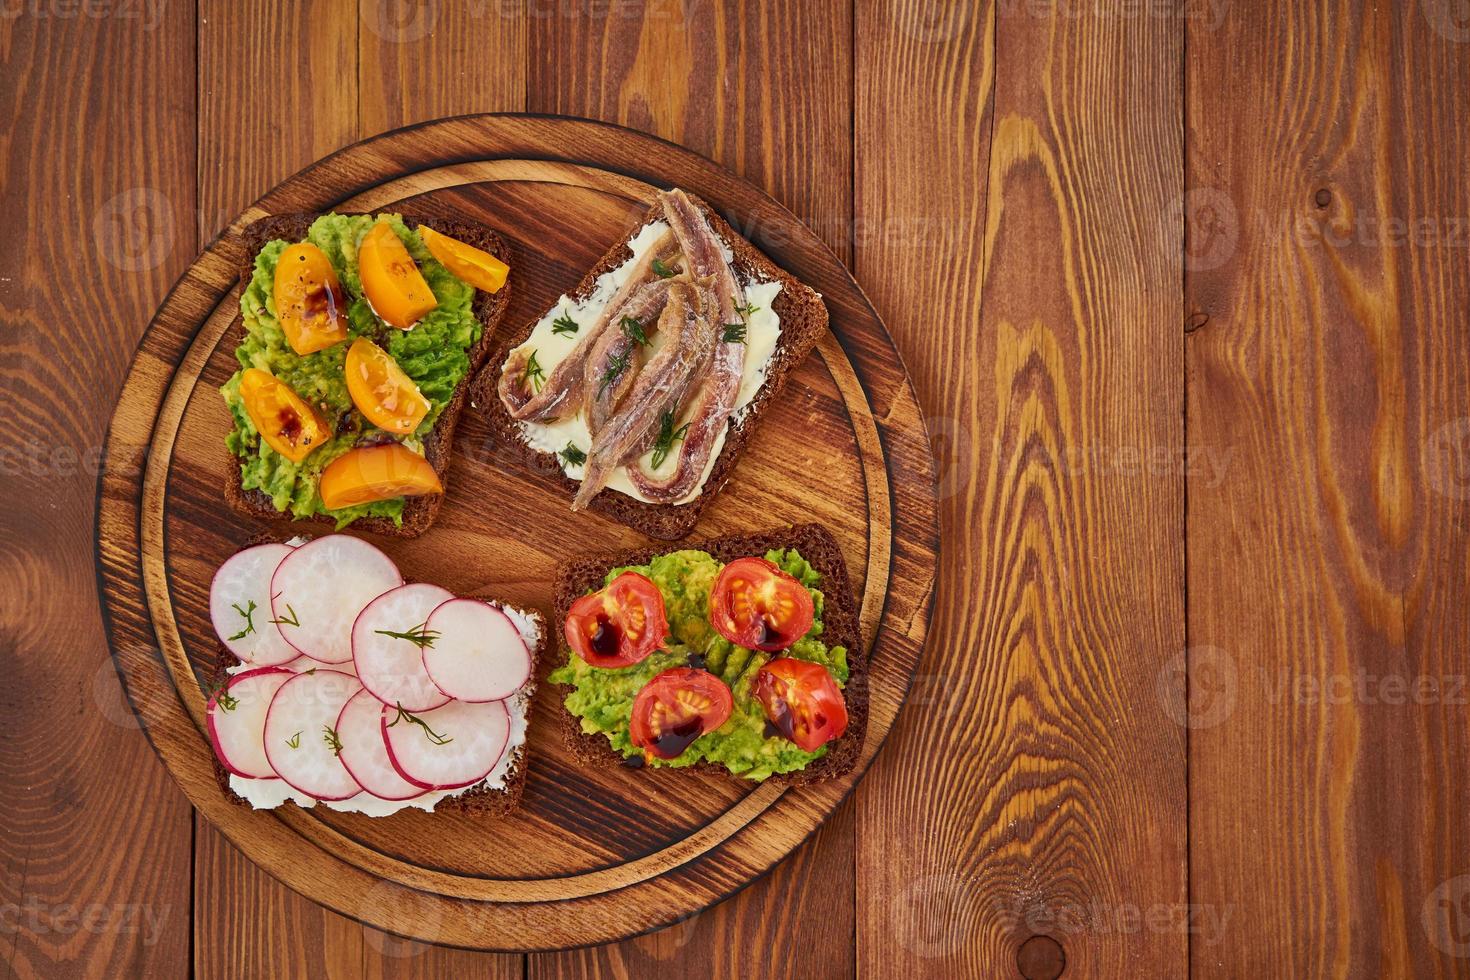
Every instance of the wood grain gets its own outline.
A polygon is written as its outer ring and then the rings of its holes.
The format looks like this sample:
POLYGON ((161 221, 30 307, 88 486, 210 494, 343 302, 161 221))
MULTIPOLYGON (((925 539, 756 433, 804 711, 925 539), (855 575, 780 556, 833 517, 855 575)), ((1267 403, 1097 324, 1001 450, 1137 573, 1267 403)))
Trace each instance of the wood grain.
MULTIPOLYGON (((673 773, 644 774, 632 796, 626 774, 580 771, 546 732, 554 704, 540 700, 531 729, 541 774, 520 812, 493 825, 469 816, 408 814, 385 821, 295 810, 255 814, 222 798, 199 726, 203 710, 197 675, 215 648, 203 611, 206 573, 250 534, 216 509, 226 456, 217 450, 227 424, 215 394, 232 357, 228 340, 235 272, 243 262, 240 221, 205 251, 156 316, 115 417, 115 430, 152 432, 140 507, 133 477, 104 480, 100 545, 107 555, 140 554, 147 604, 133 590, 107 590, 107 607, 120 623, 152 622, 164 660, 119 654, 130 688, 170 703, 151 729, 157 747, 195 805, 266 870, 327 905, 385 929, 476 948, 545 948, 629 935, 704 908, 770 868, 833 811, 883 743, 925 637, 936 540, 931 469, 915 400, 880 323, 841 265, 786 213, 747 184, 690 153, 613 126, 534 117, 490 116, 450 120, 356 145, 285 182, 258 204, 265 211, 429 206, 488 223, 521 256, 556 238, 555 215, 578 213, 586 240, 565 240, 557 250, 577 267, 587 265, 648 206, 655 183, 683 185, 737 220, 773 230, 770 258, 822 292, 846 348, 827 343, 794 373, 793 395, 775 405, 760 431, 776 448, 743 458, 739 479, 764 493, 716 501, 703 532, 794 522, 838 503, 828 516, 852 567, 870 653, 867 738, 854 772, 803 787, 747 786, 673 773), (789 466, 805 434, 826 432, 828 418, 845 421, 856 447, 819 472, 789 466), (383 878, 416 891, 431 916, 404 919, 400 908, 371 900, 383 878), (555 161, 565 145, 602 169, 555 161), (623 197, 617 206, 588 206, 587 194, 623 197), (621 801, 610 812, 586 806, 587 799, 621 801), (641 837, 648 853, 622 853, 641 837)), ((509 582, 495 570, 546 565, 625 532, 591 515, 563 532, 531 537, 486 532, 485 502, 513 500, 529 527, 571 522, 563 500, 536 490, 525 475, 469 451, 455 458, 456 482, 477 492, 449 495, 434 538, 392 549, 407 577, 439 581, 460 594, 496 594, 520 605, 544 602, 544 575, 509 582)), ((511 292, 511 320, 526 321, 555 300, 559 284, 533 276, 511 292)), ((472 419, 463 420, 456 445, 483 445, 472 419)))
POLYGON ((935 642, 896 735, 906 750, 881 759, 858 803, 858 965, 861 976, 992 976, 1024 968, 1036 976, 1106 976, 1178 976, 1187 968, 1185 932, 1128 922, 1129 909, 1178 908, 1186 901, 1185 738, 1154 695, 1157 669, 1183 646, 1183 476, 1169 455, 1182 453, 1180 261, 1177 240, 1159 239, 1165 209, 1182 189, 1181 23, 1172 17, 1102 17, 1045 5, 994 4, 988 8, 875 2, 859 4, 856 38, 857 220, 873 231, 855 252, 858 276, 895 327, 945 455, 941 488, 945 536, 935 642), (1155 473, 1144 462, 1161 451, 1166 464, 1155 473))
POLYGON ((1470 194, 1463 179, 1468 140, 1457 94, 1470 88, 1470 35, 1453 4, 1322 3, 1290 7, 1236 6, 1220 31, 1189 25, 1190 184, 1198 189, 1185 298, 1202 326, 1187 339, 1190 441, 1230 455, 1224 480, 1189 478, 1190 645, 1210 649, 1208 670, 1190 679, 1210 685, 1220 705, 1191 736, 1192 901, 1232 913, 1222 942, 1193 944, 1193 967, 1202 973, 1338 976, 1463 976, 1470 951, 1470 823, 1460 790, 1470 761, 1470 720, 1465 707, 1466 553, 1470 460, 1464 312, 1470 300, 1470 194), (1227 75, 1235 82, 1227 95, 1215 82, 1227 75))
MULTIPOLYGON (((0 481, 6 501, 0 529, 6 592, 0 611, 0 701, 8 730, 0 746, 0 951, 6 977, 179 975, 188 968, 189 807, 139 732, 109 661, 95 594, 93 521, 99 454, 112 403, 143 323, 197 248, 193 230, 193 11, 177 5, 127 17, 62 16, 28 6, 7 8, 0 22, 0 155, 0 202, 8 219, 10 243, 0 256, 0 368, 9 424, 0 435, 0 481)), ((147 651, 152 640, 126 631, 115 638, 124 647, 147 651)))
MULTIPOLYGON (((607 17, 542 18, 532 21, 532 48, 542 55, 532 61, 529 109, 615 121, 691 147, 751 180, 804 220, 844 259, 850 258, 851 176, 851 5, 843 2, 706 2, 609 6, 607 17)), ((794 858, 732 900, 673 928, 608 947, 531 957, 530 974, 551 977, 637 975, 652 969, 667 975, 722 977, 794 975, 833 977, 853 974, 853 830, 850 807, 845 807, 794 858), (747 941, 751 934, 767 937, 757 944, 747 941)), ((763 229, 741 229, 759 245, 763 229)))

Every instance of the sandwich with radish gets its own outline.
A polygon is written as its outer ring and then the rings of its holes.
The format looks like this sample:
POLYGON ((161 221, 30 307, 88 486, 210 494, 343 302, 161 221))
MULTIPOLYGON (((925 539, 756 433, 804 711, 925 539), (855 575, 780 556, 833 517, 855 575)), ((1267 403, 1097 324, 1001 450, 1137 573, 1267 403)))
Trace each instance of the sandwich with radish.
POLYGON ((406 581, 393 561, 375 546, 349 535, 334 534, 314 539, 262 543, 243 549, 220 565, 210 588, 210 615, 223 652, 205 714, 223 789, 258 810, 293 803, 384 817, 407 808, 426 810, 449 807, 499 814, 517 807, 526 777, 525 741, 534 673, 548 634, 541 614, 491 599, 458 596, 436 584, 406 581))

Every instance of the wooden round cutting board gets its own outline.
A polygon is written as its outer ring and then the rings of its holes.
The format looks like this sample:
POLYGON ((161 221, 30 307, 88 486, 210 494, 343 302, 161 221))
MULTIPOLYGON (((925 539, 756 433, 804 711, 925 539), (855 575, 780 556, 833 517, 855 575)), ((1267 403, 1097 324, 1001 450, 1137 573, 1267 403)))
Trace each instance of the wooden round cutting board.
MULTIPOLYGON (((422 940, 479 949, 549 949, 611 941, 665 925, 717 902, 771 868, 812 832, 851 790, 888 734, 916 667, 928 624, 938 541, 932 454, 908 375, 880 319, 836 257, 799 221, 754 187, 690 151, 629 130, 581 120, 490 114, 445 120, 394 132, 347 148, 289 179, 236 219, 179 279, 140 344, 111 423, 98 501, 97 561, 114 658, 149 739, 196 808, 261 868, 317 902, 384 930, 422 940), (870 662, 870 718, 862 757, 850 776, 810 786, 751 785, 688 772, 583 769, 561 743, 550 697, 537 697, 529 735, 530 775, 521 812, 503 819, 410 811, 379 820, 317 808, 255 811, 229 801, 215 783, 201 687, 217 652, 206 609, 213 569, 263 527, 232 512, 223 502, 229 418, 217 389, 234 371, 233 347, 222 339, 236 314, 242 228, 262 215, 291 211, 414 209, 430 215, 464 215, 498 230, 513 246, 511 308, 500 330, 516 331, 547 308, 632 227, 658 187, 681 186, 706 199, 759 248, 825 296, 832 329, 763 420, 729 483, 690 538, 816 520, 835 532, 853 575, 870 662)), ((550 614, 553 569, 565 557, 645 544, 638 534, 596 514, 571 514, 567 500, 493 441, 475 410, 467 409, 457 430, 448 497, 433 528, 415 541, 379 540, 410 580, 432 580, 460 594, 485 593, 550 614)))

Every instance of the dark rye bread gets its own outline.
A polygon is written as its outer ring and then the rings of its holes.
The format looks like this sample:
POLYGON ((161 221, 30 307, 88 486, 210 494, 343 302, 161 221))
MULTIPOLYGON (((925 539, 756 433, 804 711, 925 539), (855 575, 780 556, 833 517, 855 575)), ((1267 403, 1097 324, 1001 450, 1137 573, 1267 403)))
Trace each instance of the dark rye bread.
MULTIPOLYGON (((480 340, 469 350, 470 368, 424 443, 425 455, 448 493, 447 471, 451 459, 454 429, 465 404, 472 379, 484 365, 494 343, 498 326, 510 302, 510 281, 494 294, 476 290, 471 309, 483 327, 480 340)), ((240 269, 241 294, 253 277, 255 258, 266 243, 278 238, 294 243, 305 239, 311 223, 320 215, 309 213, 290 213, 265 217, 246 227, 243 236, 246 258, 240 269)), ((224 494, 229 505, 239 513, 264 520, 335 526, 335 519, 324 513, 302 520, 276 510, 267 494, 259 490, 244 490, 239 460, 230 453, 224 494)), ((410 539, 423 533, 433 522, 446 494, 406 498, 401 527, 386 517, 361 518, 350 525, 354 530, 410 539)), ((483 250, 511 265, 511 251, 503 238, 486 227, 473 222, 424 217, 412 212, 388 210, 384 213, 398 213, 410 227, 424 225, 483 250)), ((234 349, 247 335, 242 316, 237 315, 229 334, 234 349)))
MULTIPOLYGON (((518 809, 528 776, 527 740, 512 749, 512 765, 508 775, 506 787, 501 791, 479 786, 458 795, 443 799, 435 807, 433 812, 454 811, 479 814, 492 817, 501 816, 518 809)), ((539 610, 512 607, 533 619, 539 627, 541 641, 532 653, 531 681, 526 692, 526 709, 529 715, 538 679, 549 657, 550 631, 543 615, 539 610)), ((214 667, 208 681, 207 691, 218 690, 228 679, 228 669, 241 662, 222 645, 218 645, 214 667)), ((213 751, 211 745, 211 758, 217 782, 221 790, 230 801, 241 806, 250 806, 249 802, 234 792, 229 785, 229 774, 213 751)), ((246 547, 284 539, 278 535, 258 534, 248 542, 246 547)), ((480 599, 505 606, 492 596, 475 596, 480 599)))
MULTIPOLYGON (((593 500, 590 507, 653 538, 668 541, 680 540, 692 531, 706 505, 719 493, 735 466, 761 416, 785 386, 790 373, 818 343, 828 326, 828 314, 820 294, 782 269, 743 238, 706 203, 689 194, 705 216, 714 232, 729 246, 734 256, 734 268, 739 281, 780 281, 783 285, 772 306, 780 318, 781 337, 771 357, 764 385, 744 411, 739 423, 732 422, 720 453, 699 496, 682 505, 647 503, 612 489, 603 489, 593 500)), ((535 451, 522 440, 518 425, 501 402, 497 389, 501 369, 513 349, 528 340, 537 319, 497 349, 471 390, 471 404, 487 417, 491 431, 500 442, 521 456, 534 471, 548 475, 566 491, 569 501, 580 484, 562 473, 556 454, 535 451)), ((568 295, 577 300, 592 294, 597 278, 628 260, 632 254, 626 243, 641 227, 662 216, 662 209, 655 203, 636 226, 607 252, 568 295)))
MULTIPOLYGON (((689 544, 683 547, 704 551, 725 564, 740 557, 763 556, 768 550, 795 548, 822 577, 818 587, 824 593, 823 640, 830 646, 846 646, 848 653, 849 677, 843 692, 849 715, 848 728, 842 737, 829 744, 827 753, 802 771, 771 776, 767 779, 797 785, 836 777, 850 772, 860 755, 868 716, 867 660, 858 624, 858 608, 841 550, 835 538, 821 525, 805 524, 775 530, 726 536, 689 544)), ((541 682, 555 693, 564 739, 580 763, 591 766, 623 766, 624 758, 613 750, 605 734, 583 732, 579 718, 565 709, 565 698, 574 689, 547 681, 546 674, 567 662, 572 653, 560 630, 572 603, 587 593, 601 588, 608 569, 648 563, 654 557, 676 549, 665 547, 649 547, 633 551, 571 560, 558 567, 554 598, 559 653, 553 664, 550 657, 543 660, 541 682)), ((717 763, 699 761, 687 769, 719 774, 749 784, 717 763)))

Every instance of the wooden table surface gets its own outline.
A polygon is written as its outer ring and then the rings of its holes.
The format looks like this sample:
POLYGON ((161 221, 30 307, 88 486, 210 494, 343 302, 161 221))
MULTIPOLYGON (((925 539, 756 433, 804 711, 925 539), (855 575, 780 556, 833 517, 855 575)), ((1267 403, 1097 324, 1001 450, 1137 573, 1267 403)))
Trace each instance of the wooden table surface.
POLYGON ((1449 976, 1470 974, 1470 662, 1470 361, 1469 11, 1462 0, 1266 3, 1225 0, 994 0, 974 7, 923 0, 737 3, 702 0, 310 0, 10 0, 0 4, 0 195, 12 245, 0 252, 0 372, 4 388, 0 715, 0 943, 7 976, 959 977, 1024 976, 1449 976), (893 332, 918 389, 940 461, 944 541, 934 626, 921 677, 876 767, 829 824, 768 878, 677 927, 616 945, 526 958, 410 944, 321 909, 259 872, 189 809, 133 721, 111 668, 96 599, 92 535, 99 446, 135 342, 172 281, 229 218, 289 173, 359 138, 448 114, 515 109, 616 121, 687 145, 747 177, 799 215, 846 260, 893 332))

